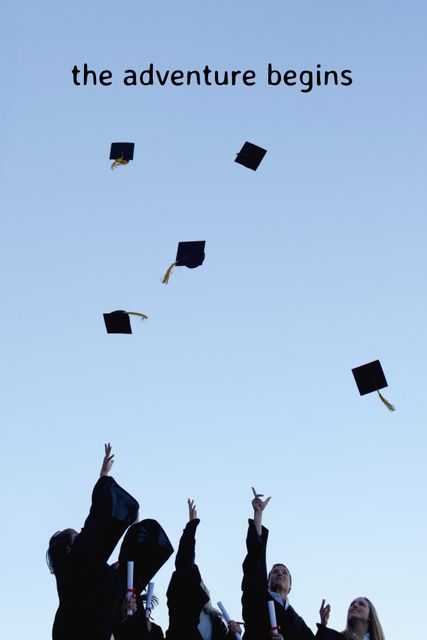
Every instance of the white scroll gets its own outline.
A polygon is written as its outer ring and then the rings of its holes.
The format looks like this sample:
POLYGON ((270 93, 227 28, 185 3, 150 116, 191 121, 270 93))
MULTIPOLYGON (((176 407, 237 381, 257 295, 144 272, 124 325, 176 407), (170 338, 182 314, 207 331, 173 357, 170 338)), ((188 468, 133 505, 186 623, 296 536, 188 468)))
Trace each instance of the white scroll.
POLYGON ((134 561, 127 561, 127 600, 128 604, 127 615, 132 617, 133 613, 133 609, 129 606, 132 600, 134 593, 134 584, 133 586, 134 578, 134 561))
POLYGON ((146 619, 149 619, 151 614, 152 608, 152 602, 154 587, 154 582, 149 582, 147 587, 146 602, 145 606, 146 612, 146 619))
POLYGON ((273 635, 279 635, 279 630, 277 626, 277 622, 276 617, 274 601, 270 600, 268 602, 269 615, 270 619, 271 631, 273 635))
MULTIPOLYGON (((217 602, 217 605, 221 612, 227 624, 231 621, 231 619, 227 611, 223 605, 221 601, 217 602)), ((241 640, 241 638, 240 634, 236 632, 235 634, 236 640, 241 640)))

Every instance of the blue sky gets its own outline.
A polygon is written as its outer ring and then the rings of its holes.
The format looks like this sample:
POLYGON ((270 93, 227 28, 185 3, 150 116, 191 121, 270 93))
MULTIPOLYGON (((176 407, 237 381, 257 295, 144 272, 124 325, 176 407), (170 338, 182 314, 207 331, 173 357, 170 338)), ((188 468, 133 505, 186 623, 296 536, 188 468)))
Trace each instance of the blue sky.
MULTIPOLYGON (((322 597, 332 603, 331 626, 342 630, 349 601, 360 594, 373 599, 389 640, 420 640, 426 567, 425 464, 426 297, 425 274, 425 28, 427 13, 424 3, 278 1, 99 2, 66 4, 17 0, 4 9, 1 23, 3 152, 0 161, 2 201, 1 265, 3 310, 0 319, 3 341, 1 365, 4 524, 2 528, 4 629, 8 638, 48 638, 57 604, 55 582, 43 562, 48 539, 56 529, 82 526, 101 462, 104 442, 110 441, 117 456, 112 475, 141 501, 141 516, 158 518, 176 547, 187 517, 186 498, 194 498, 201 516, 196 559, 215 602, 221 599, 232 616, 240 618, 240 580, 252 485, 272 498, 263 520, 270 531, 268 561, 285 561, 293 574, 292 604, 314 629, 322 597), (258 77, 254 87, 125 87, 121 81, 124 69, 144 70, 152 62, 158 69, 254 69, 258 77), (268 63, 279 69, 352 69, 351 87, 317 87, 305 94, 298 87, 268 86, 264 79, 268 63), (374 395, 359 397, 350 369, 379 358, 390 386, 383 393, 398 409, 391 415, 374 395), (206 240, 206 260, 199 270, 176 269, 167 288, 160 282, 180 240, 206 240), (133 336, 106 335, 102 313, 123 308, 147 313, 148 322, 133 320, 133 336), (113 71, 112 86, 74 87, 70 69, 86 62, 92 69, 113 71), (232 162, 245 139, 269 150, 256 174, 232 162), (135 141, 135 162, 111 172, 108 158, 111 141, 135 141)), ((155 579, 160 603, 155 618, 166 630, 165 590, 174 565, 171 559, 155 579)))

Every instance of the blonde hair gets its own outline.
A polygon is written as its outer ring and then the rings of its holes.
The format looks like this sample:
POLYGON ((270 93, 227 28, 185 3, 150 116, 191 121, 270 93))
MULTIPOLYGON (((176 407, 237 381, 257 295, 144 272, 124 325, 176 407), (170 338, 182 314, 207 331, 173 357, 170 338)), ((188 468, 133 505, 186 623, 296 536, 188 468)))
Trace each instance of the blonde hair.
MULTIPOLYGON (((368 631, 370 636, 370 640, 385 640, 384 633, 376 610, 374 606, 370 600, 365 597, 361 597, 368 603, 369 609, 369 614, 368 631)), ((345 640, 357 640, 357 637, 352 629, 350 622, 347 617, 346 629, 344 630, 344 634, 345 640)))

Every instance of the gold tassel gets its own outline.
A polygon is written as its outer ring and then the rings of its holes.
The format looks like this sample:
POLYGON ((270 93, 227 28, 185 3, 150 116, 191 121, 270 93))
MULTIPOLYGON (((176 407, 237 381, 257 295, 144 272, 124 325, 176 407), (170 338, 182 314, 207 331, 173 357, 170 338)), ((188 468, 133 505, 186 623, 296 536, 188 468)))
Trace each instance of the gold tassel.
POLYGON ((168 284, 171 274, 173 269, 177 263, 175 261, 174 263, 170 265, 170 266, 167 270, 163 278, 162 283, 167 284, 168 284))
POLYGON ((129 161, 124 159, 122 155, 120 158, 115 159, 111 166, 111 168, 112 170, 121 165, 125 165, 128 164, 129 161))
POLYGON ((395 407, 378 391, 377 392, 381 400, 386 407, 391 411, 395 411, 395 407))
POLYGON ((135 315, 141 317, 141 320, 145 320, 148 319, 148 316, 144 314, 136 312, 133 312, 128 311, 124 312, 127 313, 129 315, 135 315))

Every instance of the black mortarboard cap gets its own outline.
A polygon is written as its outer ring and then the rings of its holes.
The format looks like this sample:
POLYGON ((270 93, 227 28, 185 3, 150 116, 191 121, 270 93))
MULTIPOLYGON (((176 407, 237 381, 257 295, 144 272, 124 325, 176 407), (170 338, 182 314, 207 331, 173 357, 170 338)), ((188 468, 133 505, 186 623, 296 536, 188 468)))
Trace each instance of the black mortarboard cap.
POLYGON ((266 150, 258 146, 248 142, 245 142, 241 150, 237 155, 234 161, 240 164, 255 171, 258 167, 267 152, 266 150))
POLYGON ((384 373, 379 360, 377 360, 367 364, 357 367, 352 370, 360 395, 364 395, 373 392, 377 391, 388 386, 384 373))
POLYGON ((195 268, 201 265, 205 258, 205 241, 192 241, 190 242, 180 242, 178 245, 176 259, 176 266, 185 266, 189 268, 195 268))
POLYGON ((127 561, 134 561, 134 579, 135 587, 139 581, 138 587, 142 588, 148 584, 154 576, 173 553, 173 548, 165 532, 161 526, 156 520, 150 519, 146 519, 133 525, 129 528, 122 542, 119 557, 120 569, 126 573, 126 565, 127 561))
POLYGON ((113 333, 132 334, 129 315, 135 315, 139 316, 143 319, 147 319, 147 315, 139 313, 120 310, 112 312, 103 314, 104 319, 107 331, 107 333, 113 333))
POLYGON ((377 392, 382 401, 390 410, 394 410, 394 408, 382 395, 379 390, 388 386, 382 367, 379 360, 376 360, 361 366, 357 367, 352 370, 360 395, 368 394, 373 392, 377 392))
POLYGON ((179 242, 175 262, 170 265, 165 274, 162 281, 164 284, 168 284, 173 268, 176 266, 185 266, 189 268, 195 268, 201 266, 205 258, 205 241, 189 241, 187 242, 179 242))
POLYGON ((110 156, 110 160, 116 160, 120 159, 129 162, 127 161, 133 160, 134 154, 134 148, 135 144, 127 142, 116 142, 111 144, 110 156))
POLYGON ((131 334, 132 332, 129 315, 123 310, 120 310, 109 313, 104 313, 103 315, 107 332, 108 333, 116 333, 131 334))

